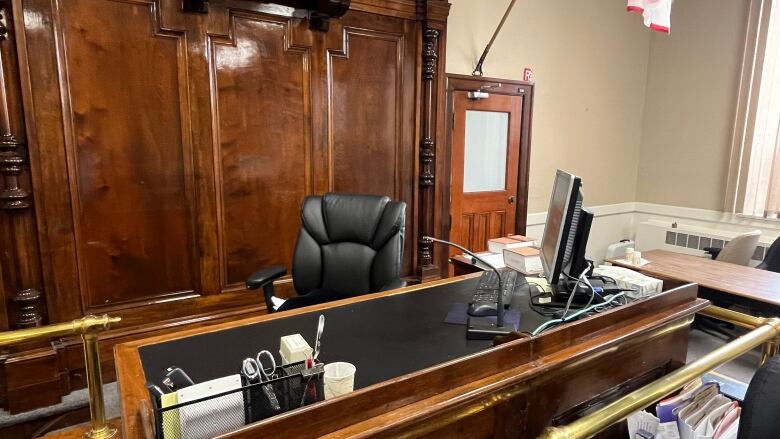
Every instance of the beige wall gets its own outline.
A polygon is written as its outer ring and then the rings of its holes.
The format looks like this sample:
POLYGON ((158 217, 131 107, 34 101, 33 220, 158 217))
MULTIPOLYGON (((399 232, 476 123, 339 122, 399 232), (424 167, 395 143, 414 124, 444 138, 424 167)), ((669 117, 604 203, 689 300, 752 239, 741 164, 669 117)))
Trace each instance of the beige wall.
MULTIPOLYGON (((533 69, 536 83, 532 137, 529 212, 546 211, 555 169, 562 168, 583 176, 587 205, 610 204, 635 200, 650 34, 641 24, 641 17, 625 13, 625 0, 519 0, 492 49, 484 68, 485 76, 520 80, 524 66, 533 69)), ((510 0, 450 0, 452 4, 448 28, 446 69, 448 73, 470 74, 476 61, 504 12, 510 0)))
POLYGON ((646 99, 637 191, 638 201, 716 210, 723 208, 732 131, 747 17, 748 0, 681 0, 673 3, 672 30, 671 36, 655 35, 651 36, 646 99))

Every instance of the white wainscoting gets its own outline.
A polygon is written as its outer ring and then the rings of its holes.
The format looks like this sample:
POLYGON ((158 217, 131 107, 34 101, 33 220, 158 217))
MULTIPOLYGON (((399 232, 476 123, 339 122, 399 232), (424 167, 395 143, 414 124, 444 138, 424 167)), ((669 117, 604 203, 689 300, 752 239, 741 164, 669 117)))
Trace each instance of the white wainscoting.
MULTIPOLYGON (((598 263, 603 261, 608 246, 623 239, 637 240, 637 231, 642 223, 648 222, 669 224, 676 223, 683 228, 705 229, 722 231, 723 236, 758 229, 762 231, 760 245, 770 245, 780 234, 780 221, 749 218, 722 212, 640 202, 622 203, 587 207, 593 211, 595 216, 592 227, 587 252, 588 256, 598 263)), ((547 212, 528 214, 527 235, 533 237, 542 238, 547 212)), ((637 249, 643 251, 659 248, 675 249, 670 246, 662 246, 663 242, 657 242, 646 239, 637 241, 637 249)), ((683 248, 680 252, 687 252, 683 248)))
MULTIPOLYGON (((633 239, 635 228, 634 220, 635 212, 635 203, 621 203, 597 206, 586 206, 595 214, 588 243, 587 256, 599 264, 603 261, 608 246, 623 239, 633 239)), ((546 212, 528 214, 527 235, 533 237, 541 239, 546 219, 546 212)))

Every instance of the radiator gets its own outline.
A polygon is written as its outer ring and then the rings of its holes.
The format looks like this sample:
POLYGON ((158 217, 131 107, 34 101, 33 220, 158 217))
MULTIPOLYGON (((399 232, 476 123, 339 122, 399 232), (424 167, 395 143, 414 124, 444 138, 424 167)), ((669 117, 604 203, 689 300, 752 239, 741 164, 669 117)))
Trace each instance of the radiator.
MULTIPOLYGON (((680 223, 675 223, 651 219, 638 224, 636 231, 636 250, 645 251, 655 249, 662 249, 682 253, 701 256, 705 254, 703 247, 722 247, 736 236, 747 231, 718 229, 680 223)), ((758 245, 752 257, 751 265, 756 265, 764 259, 766 251, 773 241, 770 237, 762 235, 758 245)))

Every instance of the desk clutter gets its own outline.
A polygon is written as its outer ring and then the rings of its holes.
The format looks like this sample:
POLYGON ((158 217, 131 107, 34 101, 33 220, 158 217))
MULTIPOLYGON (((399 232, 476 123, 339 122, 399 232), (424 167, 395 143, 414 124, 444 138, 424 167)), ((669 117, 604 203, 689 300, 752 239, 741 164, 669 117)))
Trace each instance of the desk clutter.
POLYGON ((733 400, 722 393, 718 382, 705 382, 701 379, 697 379, 684 387, 680 393, 660 401, 655 408, 655 415, 645 411, 635 413, 627 418, 629 434, 629 438, 660 439, 736 439, 738 431, 741 408, 738 401, 733 400))
POLYGON ((616 262, 626 265, 637 267, 642 267, 650 263, 650 261, 646 259, 642 258, 642 254, 640 251, 636 251, 633 247, 627 247, 625 251, 625 256, 621 259, 617 259, 616 262))
MULTIPOLYGON (((462 249, 471 262, 484 270, 470 303, 466 306, 456 302, 444 322, 469 325, 469 317, 488 319, 496 327, 502 326, 504 309, 508 327, 516 331, 520 324, 520 315, 512 304, 518 296, 527 296, 529 309, 550 319, 529 333, 532 337, 558 325, 610 309, 661 292, 664 282, 625 268, 604 265, 594 268, 592 261, 585 258, 583 248, 579 256, 568 260, 567 270, 579 276, 561 271, 561 267, 551 269, 552 275, 544 277, 536 277, 545 273, 537 240, 520 235, 507 236, 488 240, 489 252, 475 254, 456 244, 445 241, 436 240, 462 249), (504 307, 499 307, 499 297, 504 307), (552 285, 548 277, 554 278, 552 285)), ((629 247, 630 257, 641 261, 641 254, 629 247)), ((472 338, 473 334, 467 333, 467 338, 472 338)), ((559 258, 561 266, 564 258, 559 258)), ((493 334, 485 333, 485 338, 493 334)))
POLYGON ((174 366, 168 368, 160 386, 154 383, 147 383, 152 402, 155 425, 155 437, 159 439, 204 439, 230 432, 252 423, 292 410, 351 392, 354 388, 355 366, 344 362, 325 364, 318 361, 325 318, 320 314, 314 350, 300 334, 288 335, 280 338, 279 356, 281 360, 278 364, 276 358, 269 350, 261 350, 251 357, 245 358, 236 368, 238 373, 198 383, 194 382, 182 368, 174 366))
POLYGON ((500 268, 507 267, 526 275, 535 275, 543 272, 543 268, 538 247, 538 239, 528 237, 521 235, 510 235, 506 237, 495 238, 488 240, 488 252, 479 253, 478 255, 486 259, 495 266, 500 268))

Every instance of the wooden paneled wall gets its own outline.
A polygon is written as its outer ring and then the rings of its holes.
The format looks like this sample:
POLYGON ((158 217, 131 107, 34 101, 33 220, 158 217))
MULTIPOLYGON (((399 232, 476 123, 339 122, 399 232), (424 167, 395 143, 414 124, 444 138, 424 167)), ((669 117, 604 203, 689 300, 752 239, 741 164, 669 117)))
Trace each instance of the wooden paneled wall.
MULTIPOLYGON (((3 39, 0 44, 0 165, 2 192, 0 199, 0 294, 0 330, 69 320, 90 313, 108 312, 123 317, 121 338, 139 336, 184 322, 223 319, 231 312, 261 312, 261 295, 244 291, 243 280, 254 270, 274 263, 289 266, 299 226, 299 209, 304 196, 332 191, 383 194, 408 203, 404 274, 424 279, 439 275, 429 245, 417 242, 421 234, 442 233, 435 202, 445 189, 436 179, 437 132, 442 130, 443 60, 448 4, 446 0, 353 0, 344 17, 330 19, 328 31, 313 29, 306 10, 257 1, 210 0, 206 13, 184 12, 182 0, 1 0, 3 39)), ((35 347, 45 353, 35 358, 24 348, 1 358, 9 396, 44 388, 40 381, 12 379, 30 362, 48 365, 48 382, 59 380, 67 392, 75 365, 56 352, 68 342, 35 347)), ((300 7, 307 1, 278 2, 300 7)))

